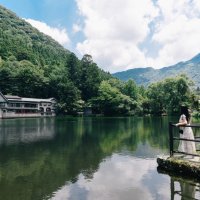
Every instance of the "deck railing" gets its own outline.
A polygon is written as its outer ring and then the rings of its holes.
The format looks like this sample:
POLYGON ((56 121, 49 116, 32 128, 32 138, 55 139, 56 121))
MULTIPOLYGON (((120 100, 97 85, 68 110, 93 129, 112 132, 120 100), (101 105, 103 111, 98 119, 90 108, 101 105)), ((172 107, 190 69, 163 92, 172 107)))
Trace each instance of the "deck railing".
MULTIPOLYGON (((174 142, 175 140, 182 141, 180 140, 185 141, 191 141, 196 143, 200 143, 200 137, 194 137, 194 140, 190 139, 182 138, 178 137, 174 137, 174 131, 175 127, 177 129, 179 128, 174 124, 171 122, 169 122, 169 142, 170 152, 170 156, 173 156, 174 153, 184 154, 193 156, 197 156, 200 157, 200 154, 194 154, 183 152, 176 150, 174 150, 174 142)), ((185 127, 200 128, 200 125, 198 124, 192 124, 190 125, 186 125, 182 127, 185 127)), ((196 151, 200 151, 200 150, 196 150, 196 151)))

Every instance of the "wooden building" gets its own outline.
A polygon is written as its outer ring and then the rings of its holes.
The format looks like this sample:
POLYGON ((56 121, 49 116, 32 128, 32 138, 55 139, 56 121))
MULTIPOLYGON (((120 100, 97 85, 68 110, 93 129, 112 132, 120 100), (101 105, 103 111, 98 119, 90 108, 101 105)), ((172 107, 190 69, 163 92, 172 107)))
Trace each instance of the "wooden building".
POLYGON ((44 99, 30 98, 26 98, 17 96, 7 95, 3 95, 0 91, 0 118, 9 118, 28 117, 36 117, 51 116, 55 116, 55 109, 54 111, 56 101, 55 100, 54 98, 44 99))

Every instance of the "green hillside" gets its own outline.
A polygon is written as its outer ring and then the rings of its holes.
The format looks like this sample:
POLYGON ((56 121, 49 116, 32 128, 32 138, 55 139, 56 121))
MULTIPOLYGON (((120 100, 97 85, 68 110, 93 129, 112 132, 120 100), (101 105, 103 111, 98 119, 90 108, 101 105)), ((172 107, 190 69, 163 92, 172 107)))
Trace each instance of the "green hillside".
POLYGON ((149 67, 147 68, 137 68, 124 71, 113 74, 113 76, 125 81, 129 79, 133 79, 137 84, 144 85, 148 85, 151 83, 163 80, 170 77, 174 77, 181 74, 185 74, 192 80, 193 80, 196 86, 200 87, 200 53, 190 60, 185 62, 181 62, 175 65, 158 69, 154 69, 149 67))
POLYGON ((47 98, 52 97, 56 98, 61 109, 69 111, 77 110, 80 105, 80 102, 86 102, 90 99, 96 96, 99 86, 102 81, 111 78, 110 74, 103 71, 92 61, 92 57, 89 55, 84 55, 80 61, 75 54, 64 48, 57 42, 50 37, 40 32, 24 20, 19 18, 12 12, 1 6, 0 7, 0 91, 4 94, 18 95, 24 97, 28 97, 47 98))
POLYGON ((25 60, 29 60, 33 64, 40 66, 48 65, 52 65, 57 63, 63 65, 66 59, 70 52, 65 49, 50 37, 40 32, 25 21, 19 18, 12 12, 0 6, 0 28, 1 26, 0 33, 0 55, 3 60, 14 59, 18 61, 25 60))

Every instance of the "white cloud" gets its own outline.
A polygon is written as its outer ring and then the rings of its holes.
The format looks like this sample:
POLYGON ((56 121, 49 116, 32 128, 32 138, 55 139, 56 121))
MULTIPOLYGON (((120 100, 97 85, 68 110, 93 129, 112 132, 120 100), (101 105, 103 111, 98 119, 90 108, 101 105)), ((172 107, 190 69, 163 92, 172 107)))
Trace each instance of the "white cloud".
POLYGON ((199 12, 196 12, 200 7, 198 7, 197 2, 193 1, 191 4, 189 0, 182 1, 184 0, 179 0, 175 1, 171 0, 166 1, 162 0, 158 0, 158 5, 162 14, 162 19, 159 23, 152 38, 155 42, 159 43, 162 47, 158 53, 158 57, 151 61, 154 66, 158 67, 175 64, 176 62, 183 61, 187 60, 194 56, 200 52, 200 21, 199 12))
POLYGON ((152 0, 142 0, 138 1, 128 0, 109 0, 111 1, 103 0, 100 1, 96 0, 77 0, 77 3, 80 13, 84 18, 84 32, 86 39, 84 42, 77 44, 77 49, 83 54, 87 53, 91 54, 96 62, 106 70, 113 71, 117 71, 123 68, 124 69, 134 66, 142 66, 145 59, 144 54, 139 48, 138 45, 143 42, 147 35, 149 34, 150 30, 148 24, 158 15, 158 11, 153 5, 152 0))
POLYGON ((68 36, 67 31, 65 28, 62 28, 52 27, 43 22, 31 19, 24 19, 28 22, 34 27, 36 28, 43 33, 50 36, 55 40, 61 44, 61 45, 66 46, 70 43, 70 40, 68 36))
POLYGON ((151 66, 158 68, 161 67, 174 64, 180 61, 188 60, 200 52, 200 5, 199 0, 159 0, 153 3, 153 0, 111 0, 109 1, 105 0, 76 0, 80 15, 84 18, 84 27, 83 32, 86 38, 84 41, 77 44, 77 49, 82 55, 87 53, 92 55, 95 62, 107 71, 113 72, 125 70, 129 68, 151 66), (157 56, 151 57, 151 51, 157 52, 157 56), (144 48, 140 48, 141 43, 144 48), (155 45, 158 48, 155 50, 155 45), (148 46, 144 46, 148 43, 148 46))
POLYGON ((154 180, 160 180, 158 181, 154 181, 154 185, 143 182, 146 181, 151 181, 151 174, 156 168, 156 163, 154 159, 148 161, 143 159, 135 158, 128 156, 121 156, 115 154, 109 159, 104 160, 100 165, 97 171, 93 174, 93 178, 89 180, 81 174, 79 175, 76 183, 71 183, 67 182, 64 186, 54 193, 52 200, 69 199, 76 199, 76 196, 81 195, 84 199, 93 200, 100 200, 113 199, 117 200, 124 199, 146 199, 151 200, 155 199, 153 195, 159 196, 160 198, 164 200, 168 199, 170 190, 169 189, 169 182, 168 177, 164 176, 163 177, 157 174, 154 174, 154 180), (151 193, 155 190, 154 194, 151 193), (109 170, 112 169, 112 172, 109 170))

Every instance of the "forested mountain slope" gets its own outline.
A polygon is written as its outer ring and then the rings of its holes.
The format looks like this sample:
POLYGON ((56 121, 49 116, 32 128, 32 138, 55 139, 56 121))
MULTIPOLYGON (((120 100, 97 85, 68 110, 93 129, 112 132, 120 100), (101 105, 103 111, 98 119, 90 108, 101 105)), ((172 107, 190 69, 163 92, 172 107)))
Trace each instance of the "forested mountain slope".
POLYGON ((24 97, 34 97, 42 98, 55 97, 58 101, 61 109, 69 111, 78 108, 81 101, 87 102, 91 98, 96 96, 100 84, 102 80, 106 80, 112 77, 110 74, 103 71, 92 61, 92 57, 88 55, 83 56, 82 60, 78 59, 75 54, 64 48, 58 43, 50 37, 40 32, 24 20, 19 18, 12 12, 1 6, 0 7, 0 91, 4 94, 9 94, 18 95, 24 97))
POLYGON ((196 86, 200 87, 200 53, 190 60, 185 62, 181 62, 175 65, 159 69, 155 69, 150 67, 146 68, 137 68, 124 71, 113 74, 113 76, 125 81, 129 79, 133 79, 137 84, 144 85, 148 85, 151 83, 163 80, 164 79, 170 77, 174 77, 180 74, 185 74, 192 80, 193 80, 196 86))
POLYGON ((70 52, 65 49, 50 37, 40 32, 25 21, 19 18, 12 12, 0 6, 0 28, 1 26, 0 33, 0 54, 2 59, 7 60, 11 57, 15 57, 17 61, 25 60, 29 60, 33 64, 41 66, 53 64, 57 63, 64 64, 65 60, 70 52))

